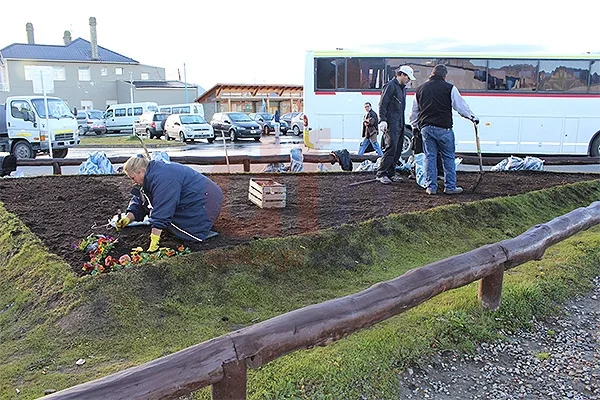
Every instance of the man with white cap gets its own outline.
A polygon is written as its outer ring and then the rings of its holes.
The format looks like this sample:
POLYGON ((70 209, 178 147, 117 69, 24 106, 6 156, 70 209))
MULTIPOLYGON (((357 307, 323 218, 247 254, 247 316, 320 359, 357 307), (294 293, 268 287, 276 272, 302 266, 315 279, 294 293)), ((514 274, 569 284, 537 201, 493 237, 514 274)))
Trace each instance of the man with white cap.
POLYGON ((413 70, 410 66, 402 65, 396 71, 396 77, 384 85, 379 104, 379 117, 380 119, 379 128, 383 135, 383 144, 384 144, 382 160, 376 174, 376 179, 383 184, 390 184, 394 181, 402 181, 401 177, 395 175, 395 166, 401 155, 402 151, 405 120, 406 86, 408 82, 415 79, 413 70))

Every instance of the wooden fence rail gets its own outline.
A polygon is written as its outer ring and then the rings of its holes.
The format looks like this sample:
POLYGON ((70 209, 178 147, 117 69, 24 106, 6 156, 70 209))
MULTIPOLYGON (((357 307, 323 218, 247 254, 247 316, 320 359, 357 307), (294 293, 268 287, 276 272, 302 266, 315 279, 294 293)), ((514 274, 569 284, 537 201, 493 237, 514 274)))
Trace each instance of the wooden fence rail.
MULTIPOLYGON (((245 172, 250 172, 250 164, 288 163, 291 157, 287 154, 281 154, 279 155, 235 155, 229 156, 229 163, 233 165, 243 165, 245 172)), ((62 174, 61 166, 79 166, 88 159, 86 158, 56 158, 52 159, 17 159, 17 166, 53 166, 53 174, 58 175, 62 174)), ((169 160, 184 164, 207 165, 227 165, 227 159, 223 156, 171 156, 169 160)), ((545 165, 579 165, 600 164, 600 157, 558 157, 554 156, 545 160, 545 165)), ((335 163, 335 158, 330 154, 312 154, 308 153, 303 155, 304 162, 309 163, 335 163)), ((362 155, 350 154, 351 162, 361 162, 365 160, 369 160, 373 162, 377 161, 377 155, 362 155)), ((477 156, 457 154, 457 156, 463 158, 463 164, 477 164, 478 160, 477 156)), ((494 165, 504 158, 502 157, 483 157, 483 165, 494 165)), ((109 160, 114 164, 122 164, 126 162, 129 157, 121 156, 119 157, 110 157, 109 160)))
MULTIPOLYGON (((290 159, 290 155, 281 154, 283 155, 233 155, 228 157, 230 165, 243 165, 245 172, 250 172, 250 164, 257 164, 284 163, 289 163, 290 159)), ((17 166, 53 166, 53 174, 58 175, 62 174, 61 166, 79 166, 88 159, 86 158, 55 158, 51 159, 17 159, 17 166)), ((227 165, 227 159, 223 156, 169 156, 171 161, 183 164, 208 165, 227 165)), ((329 154, 304 154, 303 159, 305 163, 335 163, 335 159, 333 155, 329 154)), ((377 155, 350 155, 352 162, 361 162, 365 160, 376 161, 377 155)), ((109 159, 112 164, 124 164, 130 157, 119 156, 121 157, 110 157, 109 159)))
POLYGON ((293 351, 330 343, 358 330, 369 327, 418 305, 443 292, 480 280, 478 296, 486 309, 499 308, 502 288, 502 279, 504 271, 531 260, 540 259, 547 248, 575 234, 600 223, 600 200, 588 206, 574 210, 545 224, 537 225, 517 237, 492 244, 411 270, 392 280, 376 284, 361 292, 302 308, 190 347, 172 354, 132 368, 46 396, 44 399, 171 399, 212 384, 212 398, 218 400, 246 398, 246 373, 248 367, 256 368, 293 351))

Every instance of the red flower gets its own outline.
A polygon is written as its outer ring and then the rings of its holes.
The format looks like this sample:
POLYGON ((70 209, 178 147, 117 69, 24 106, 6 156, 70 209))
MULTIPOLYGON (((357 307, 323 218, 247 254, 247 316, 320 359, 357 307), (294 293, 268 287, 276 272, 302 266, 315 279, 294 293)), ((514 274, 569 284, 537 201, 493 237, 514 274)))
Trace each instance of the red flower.
POLYGON ((112 256, 107 256, 105 260, 105 264, 106 266, 110 266, 117 263, 117 259, 116 261, 112 256))
POLYGON ((121 265, 124 265, 130 263, 132 260, 130 256, 126 254, 120 257, 119 260, 118 260, 121 265))
POLYGON ((180 252, 184 251, 185 249, 186 248, 182 245, 180 245, 177 250, 180 252))
POLYGON ((131 258, 132 263, 136 263, 140 261, 141 261, 141 256, 140 256, 136 254, 134 256, 133 254, 132 260, 131 258))

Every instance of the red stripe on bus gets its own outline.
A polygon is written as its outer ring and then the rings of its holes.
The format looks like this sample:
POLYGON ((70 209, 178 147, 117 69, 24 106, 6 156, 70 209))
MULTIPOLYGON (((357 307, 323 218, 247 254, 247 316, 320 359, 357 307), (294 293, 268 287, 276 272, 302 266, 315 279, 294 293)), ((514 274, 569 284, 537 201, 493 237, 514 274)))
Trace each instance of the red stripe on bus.
MULTIPOLYGON (((537 93, 539 92, 531 93, 519 93, 513 92, 509 93, 505 92, 471 92, 461 91, 462 96, 485 97, 533 97, 546 98, 550 97, 569 98, 595 98, 600 97, 600 93, 583 93, 579 94, 559 93, 537 93)), ((380 96, 381 92, 368 91, 370 92, 361 92, 361 95, 380 96)), ((337 92, 328 91, 326 92, 320 91, 315 93, 315 95, 335 95, 337 92)), ((415 91, 409 91, 406 95, 414 95, 415 91)), ((354 93, 352 92, 341 92, 344 93, 354 93)))

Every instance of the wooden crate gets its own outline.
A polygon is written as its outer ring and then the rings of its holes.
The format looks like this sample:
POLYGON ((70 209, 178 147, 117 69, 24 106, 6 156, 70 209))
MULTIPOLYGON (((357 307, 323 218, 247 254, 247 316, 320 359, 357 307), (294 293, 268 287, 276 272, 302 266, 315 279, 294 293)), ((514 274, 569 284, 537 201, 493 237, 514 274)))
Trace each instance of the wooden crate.
POLYGON ((286 201, 286 185, 278 183, 270 179, 250 179, 249 186, 249 192, 248 197, 250 201, 262 208, 284 208, 286 201))

